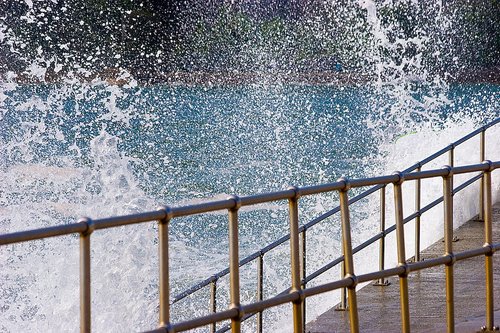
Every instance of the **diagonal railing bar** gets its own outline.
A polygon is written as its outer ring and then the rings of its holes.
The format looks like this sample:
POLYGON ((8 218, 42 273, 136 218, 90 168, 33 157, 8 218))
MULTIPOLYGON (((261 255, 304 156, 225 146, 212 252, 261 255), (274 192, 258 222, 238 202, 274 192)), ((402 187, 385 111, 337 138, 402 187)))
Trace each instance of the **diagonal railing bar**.
POLYGON ((414 170, 418 167, 423 165, 446 153, 452 149, 458 146, 474 137, 479 134, 485 131, 489 128, 496 125, 496 124, 500 123, 500 118, 496 119, 481 127, 480 127, 461 138, 457 140, 450 144, 446 147, 433 154, 402 171, 404 173, 409 172, 414 170))
MULTIPOLYGON (((445 256, 414 263, 405 263, 402 267, 401 264, 394 268, 356 276, 356 281, 361 282, 367 282, 378 278, 398 275, 406 280, 406 272, 415 271, 440 265, 451 265, 456 261, 465 259, 484 254, 487 256, 500 246, 500 244, 496 244, 486 243, 483 248, 475 249, 457 253, 447 253, 445 256)), ((282 293, 274 298, 264 301, 251 304, 247 306, 242 306, 245 313, 262 310, 259 305, 265 303, 267 304, 262 308, 268 308, 292 301, 294 292, 282 293)), ((345 279, 302 290, 302 294, 306 297, 344 287, 352 286, 353 280, 349 278, 343 278, 345 279)), ((406 299, 404 306, 406 307, 406 314, 402 317, 403 327, 403 331, 409 331, 409 325, 407 293, 407 284, 405 284, 405 295, 401 300, 406 299)), ((500 166, 500 162, 489 163, 490 171, 500 166)), ((492 280, 490 277, 488 295, 492 300, 492 280)), ((491 314, 489 314, 491 318, 487 319, 487 327, 493 327, 493 319, 491 314)), ((460 173, 465 173, 469 166, 456 170, 460 173)), ((443 197, 426 206, 426 207, 443 201, 443 197)), ((405 219, 406 223, 417 215, 415 213, 405 219)), ((488 311, 492 312, 492 304, 487 305, 488 311)), ((446 213, 448 217, 452 215, 452 209, 446 213)), ((448 167, 448 174, 452 173, 453 168, 448 167)), ((470 183, 475 177, 463 184, 470 183)), ((491 211, 491 199, 488 206, 491 211)), ((351 329, 351 331, 357 332, 357 328, 351 329)), ((450 233, 446 238, 451 239, 450 233)), ((426 176, 423 172, 420 176, 426 176)), ((452 191, 449 191, 449 195, 452 195, 452 191)), ((225 332, 222 328, 219 332, 225 332)), ((491 193, 491 183, 489 186, 491 193)), ((465 188, 462 183, 461 187, 465 188)), ((455 189, 455 193, 459 192, 455 189)), ((491 229, 491 225, 487 228, 491 229)), ((251 317, 249 314, 247 318, 251 317)))
POLYGON ((455 194, 461 191, 468 186, 477 181, 481 179, 483 175, 481 174, 478 175, 474 177, 473 177, 455 188, 454 187, 453 194, 455 194))

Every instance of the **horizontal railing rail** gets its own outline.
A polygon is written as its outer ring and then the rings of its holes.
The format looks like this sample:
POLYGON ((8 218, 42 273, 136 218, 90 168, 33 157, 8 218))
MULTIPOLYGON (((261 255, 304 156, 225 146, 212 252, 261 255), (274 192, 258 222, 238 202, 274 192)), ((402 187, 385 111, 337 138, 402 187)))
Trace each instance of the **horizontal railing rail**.
MULTIPOLYGON (((260 311, 295 301, 301 298, 305 298, 342 288, 353 288, 360 283, 369 282, 374 280, 402 275, 441 265, 449 265, 456 262, 478 256, 491 254, 500 249, 500 243, 495 243, 487 246, 454 254, 426 260, 414 263, 410 263, 381 271, 372 272, 355 276, 355 282, 351 277, 314 287, 301 290, 300 293, 296 291, 288 294, 281 294, 271 299, 242 306, 240 312, 254 314, 260 311)), ((210 324, 215 320, 220 321, 229 320, 238 315, 238 309, 232 309, 219 312, 217 316, 213 315, 198 318, 196 321, 171 325, 168 329, 164 327, 149 331, 146 333, 156 333, 185 331, 210 324)))
MULTIPOLYGON (((225 320, 231 320, 231 329, 238 332, 242 320, 255 314, 259 315, 257 329, 262 330, 262 313, 264 309, 288 302, 293 302, 294 322, 294 331, 303 331, 305 326, 305 299, 310 296, 339 288, 349 293, 349 297, 342 295, 341 306, 345 307, 347 300, 354 303, 349 310, 352 317, 356 311, 355 288, 357 283, 378 279, 383 285, 385 277, 399 275, 401 279, 408 269, 423 269, 430 263, 417 261, 419 251, 415 253, 415 264, 410 264, 398 253, 400 267, 385 269, 383 261, 384 237, 395 230, 400 252, 401 226, 412 220, 418 220, 423 213, 442 202, 449 206, 449 197, 481 179, 479 218, 486 218, 491 206, 483 196, 489 191, 484 189, 484 176, 490 177, 491 172, 500 167, 500 161, 453 167, 454 148, 480 133, 480 159, 485 160, 485 131, 500 122, 498 118, 401 172, 390 175, 350 180, 343 178, 334 183, 290 188, 286 190, 243 197, 234 196, 224 200, 204 202, 199 204, 175 207, 164 207, 156 211, 94 220, 86 218, 75 223, 1 235, 0 240, 1 245, 72 234, 80 234, 80 249, 81 331, 90 332, 90 235, 97 230, 146 222, 159 221, 160 281, 160 331, 181 331, 210 324, 213 332, 216 328, 215 323, 225 320), (168 226, 171 220, 179 217, 212 212, 228 209, 230 228, 230 267, 217 273, 178 295, 170 302, 168 255, 168 226), (449 193, 421 208, 419 194, 416 198, 417 211, 403 219, 401 201, 401 194, 395 193, 395 208, 397 216, 395 225, 385 229, 383 218, 380 232, 353 249, 350 242, 349 206, 373 193, 381 192, 381 203, 385 198, 386 185, 393 184, 396 192, 405 181, 416 180, 418 194, 420 190, 419 180, 440 177, 450 182, 449 193), (242 207, 277 201, 288 200, 291 232, 240 261, 238 254, 238 210, 242 207), (342 223, 343 255, 307 276, 305 268, 305 236, 308 229, 336 213, 340 213, 342 223), (292 265, 292 288, 267 300, 262 300, 262 261, 265 253, 290 240, 292 265), (170 306, 200 289, 211 284, 212 314, 182 323, 170 324, 170 306), (298 226, 298 201, 301 196, 338 192, 340 200, 340 205, 303 225, 298 226), (239 267, 255 260, 259 261, 260 294, 256 303, 241 306, 239 298, 239 267), (381 242, 381 262, 379 271, 358 276, 354 276, 352 256, 377 241, 381 242), (230 280, 231 306, 228 310, 216 312, 216 280, 229 274, 230 280), (342 262, 342 278, 337 281, 310 288, 305 287, 308 282, 342 262), (448 152, 450 156, 449 167, 422 171, 421 167, 448 152), (481 172, 455 188, 452 184, 453 175, 473 173, 481 172), (373 187, 349 199, 347 193, 350 188, 373 187), (302 249, 299 245, 299 234, 302 234, 302 249), (401 271, 402 264, 406 270, 401 271)), ((485 250, 477 249, 454 256, 451 260, 463 260, 473 255, 482 255, 485 250)), ((351 330, 356 331, 356 318, 351 317, 351 330)), ((497 249, 498 244, 490 245, 489 255, 497 249)), ((443 259, 438 259, 435 264, 451 264, 443 259)), ((418 249, 420 241, 415 243, 418 249)))

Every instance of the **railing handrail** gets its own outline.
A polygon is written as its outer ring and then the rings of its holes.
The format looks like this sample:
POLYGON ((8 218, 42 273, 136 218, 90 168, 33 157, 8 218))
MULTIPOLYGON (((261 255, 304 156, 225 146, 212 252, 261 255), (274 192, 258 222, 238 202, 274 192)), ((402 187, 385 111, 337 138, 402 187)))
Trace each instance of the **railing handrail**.
MULTIPOLYGON (((105 218, 93 220, 86 218, 74 223, 0 235, 0 245, 10 244, 44 238, 78 233, 84 237, 96 230, 152 221, 167 221, 173 218, 205 213, 222 210, 236 211, 241 207, 283 200, 295 200, 300 196, 306 196, 335 191, 341 193, 347 189, 374 186, 345 202, 347 207, 373 193, 389 184, 405 180, 417 180, 438 177, 445 177, 451 172, 458 174, 477 172, 482 172, 455 188, 450 191, 454 194, 481 178, 483 172, 491 171, 500 167, 500 161, 437 169, 421 171, 421 167, 447 152, 452 152, 456 147, 477 135, 481 133, 483 142, 486 129, 500 123, 500 117, 486 125, 477 129, 401 172, 390 175, 353 179, 342 178, 335 182, 324 184, 290 188, 285 190, 241 197, 234 196, 224 200, 202 202, 198 204, 174 207, 165 207, 156 211, 105 218)), ((240 261, 235 262, 237 266, 242 266, 262 256, 276 247, 291 239, 290 233, 271 243, 240 261)), ((227 268, 213 275, 209 278, 199 283, 175 297, 170 303, 174 303, 230 273, 231 269, 227 268)), ((338 206, 305 224, 297 228, 297 232, 301 233, 332 215, 341 211, 342 207, 338 206)), ((301 278, 300 282, 302 286, 345 259, 343 255, 308 276, 301 278)), ((353 254, 383 237, 396 229, 395 225, 382 231, 352 250, 353 254)), ((402 223, 406 223, 443 201, 444 196, 434 201, 405 218, 402 223)), ((484 156, 484 147, 482 142, 481 151, 484 156)))

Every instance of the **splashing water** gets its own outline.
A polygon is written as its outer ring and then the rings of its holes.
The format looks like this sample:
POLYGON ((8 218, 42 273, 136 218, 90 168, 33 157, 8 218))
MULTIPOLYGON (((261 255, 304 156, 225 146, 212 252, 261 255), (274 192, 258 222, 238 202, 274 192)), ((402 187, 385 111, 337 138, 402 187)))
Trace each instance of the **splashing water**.
MULTIPOLYGON (((461 66, 471 66, 463 54, 448 46, 458 27, 460 12, 439 2, 423 5, 363 0, 329 4, 313 4, 276 14, 250 1, 199 11, 200 3, 173 11, 190 23, 180 27, 186 34, 179 45, 147 43, 141 46, 130 33, 154 2, 144 1, 143 11, 115 2, 116 16, 108 16, 109 8, 89 14, 69 1, 6 2, 0 15, 0 53, 2 76, 0 87, 0 232, 4 233, 74 222, 79 216, 102 217, 153 210, 160 204, 181 205, 211 198, 224 198, 229 194, 245 195, 283 189, 290 185, 305 185, 335 181, 340 176, 358 177, 391 173, 427 156, 484 123, 499 116, 499 86, 494 84, 462 84, 453 81, 461 66), (80 39, 89 47, 78 49, 78 38, 63 34, 58 19, 72 25, 80 35, 98 40, 80 39), (105 33, 93 30, 92 21, 106 20, 105 33), (17 32, 18 23, 27 28, 17 32)), ((1 247, 0 252, 0 331, 13 332, 21 330, 74 331, 78 326, 78 241, 74 235, 1 247)), ((92 324, 95 331, 137 331, 153 328, 157 321, 157 237, 154 223, 96 232, 92 238, 92 324)), ((227 266, 227 218, 223 213, 175 219, 171 227, 171 293, 175 295, 227 266)), ((286 204, 278 203, 241 211, 241 258, 288 233, 286 204)), ((308 272, 312 272, 340 254, 338 216, 308 231, 308 272)), ((289 287, 288 249, 285 244, 265 259, 265 295, 272 295, 289 287)), ((354 244, 358 244, 378 231, 377 200, 371 197, 353 208, 354 244)), ((208 291, 201 291, 173 308, 173 321, 208 313, 208 291)), ((301 224, 338 205, 334 194, 301 199, 301 224)), ((477 190, 456 195, 455 219, 459 224, 477 213, 477 190)), ((423 235, 423 245, 429 245, 442 235, 441 212, 437 207, 425 217, 433 230, 423 235)), ((308 300, 308 319, 312 319, 339 300, 330 294, 308 300)), ((255 300, 255 268, 242 268, 243 303, 255 300)), ((477 142, 473 141, 456 150, 456 165, 478 162, 477 142)), ((500 129, 488 130, 486 158, 499 160, 500 129)), ((265 330, 289 330, 286 306, 264 314, 278 324, 265 330)), ((219 281, 218 305, 225 307, 228 303, 227 280, 219 281)), ((357 274, 375 269, 365 255, 355 261, 357 274)), ((425 182, 423 204, 433 200, 425 194, 440 191, 440 183, 425 182)), ((412 188, 404 196, 406 213, 413 210, 412 188)), ((311 286, 338 277, 336 269, 310 284, 311 286)), ((159 26, 156 20, 142 31, 145 37, 159 26)), ((494 178, 494 199, 498 199, 500 181, 494 178)), ((443 158, 426 167, 438 167, 448 162, 443 158)), ((388 249, 394 248, 394 239, 388 238, 388 249)), ((409 242, 407 252, 411 254, 414 245, 409 242)), ((413 239, 410 225, 407 239, 413 239)), ((252 322, 244 328, 253 331, 252 322)))

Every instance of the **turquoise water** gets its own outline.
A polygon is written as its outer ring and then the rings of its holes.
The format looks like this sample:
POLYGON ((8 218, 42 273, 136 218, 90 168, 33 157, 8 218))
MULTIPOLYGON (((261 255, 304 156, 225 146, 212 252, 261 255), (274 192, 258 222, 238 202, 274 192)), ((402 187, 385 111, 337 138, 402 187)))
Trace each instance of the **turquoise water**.
MULTIPOLYGON (((40 137, 44 144, 32 143, 29 147, 34 161, 52 161, 59 156, 73 155, 76 163, 92 163, 89 153, 90 141, 104 131, 117 139, 119 152, 132 160, 134 172, 144 186, 147 193, 165 201, 175 201, 189 197, 205 197, 228 192, 248 193, 281 189, 285 185, 318 182, 318 171, 338 176, 345 170, 359 170, 355 161, 375 152, 376 148, 363 121, 367 118, 367 102, 369 90, 361 88, 305 87, 266 87, 204 88, 158 87, 122 91, 115 103, 117 112, 110 112, 107 102, 113 94, 99 87, 84 91, 85 97, 80 100, 75 96, 79 91, 70 91, 52 103, 54 89, 25 87, 11 94, 13 102, 8 109, 3 120, 10 130, 3 133, 3 139, 8 143, 25 131, 27 122, 34 126, 43 123, 49 129, 40 137), (21 100, 32 100, 36 98, 49 105, 41 110, 35 107, 26 112, 13 110, 21 100), (57 137, 56 132, 63 134, 64 140, 57 137), (329 163, 334 155, 336 164, 329 163), (350 143, 344 140, 351 137, 350 143)), ((15 163, 16 155, 10 153, 6 163, 15 163)))
POLYGON ((69 158, 75 166, 86 165, 94 168, 96 161, 91 155, 91 141, 104 132, 116 139, 118 154, 129 161, 134 174, 145 193, 163 202, 176 202, 181 199, 213 196, 220 193, 234 193, 247 194, 264 191, 278 190, 289 185, 303 185, 326 181, 319 176, 327 174, 330 181, 341 175, 359 176, 366 174, 366 158, 370 156, 370 163, 380 153, 377 148, 382 143, 418 128, 419 123, 434 122, 437 127, 455 115, 474 117, 483 122, 494 118, 499 88, 495 85, 454 85, 447 92, 446 103, 431 110, 425 110, 427 94, 423 89, 412 94, 416 108, 409 110, 400 110, 398 114, 391 114, 387 108, 391 103, 391 97, 374 91, 371 87, 248 86, 225 88, 156 87, 136 89, 118 89, 110 87, 21 87, 6 94, 10 97, 2 104, 2 143, 4 147, 2 162, 4 167, 28 160, 32 163, 62 166, 61 158, 69 158), (30 135, 31 139, 21 144, 17 140, 30 135))

